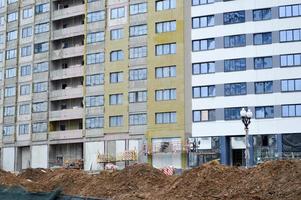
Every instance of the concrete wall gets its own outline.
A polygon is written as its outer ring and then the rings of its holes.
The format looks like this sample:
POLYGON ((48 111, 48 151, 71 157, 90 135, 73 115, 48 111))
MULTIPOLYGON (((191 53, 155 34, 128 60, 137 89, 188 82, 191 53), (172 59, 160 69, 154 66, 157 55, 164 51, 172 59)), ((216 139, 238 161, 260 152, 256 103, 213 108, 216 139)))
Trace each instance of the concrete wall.
POLYGON ((13 147, 6 147, 8 148, 3 148, 3 170, 8 171, 15 171, 15 148, 13 147))

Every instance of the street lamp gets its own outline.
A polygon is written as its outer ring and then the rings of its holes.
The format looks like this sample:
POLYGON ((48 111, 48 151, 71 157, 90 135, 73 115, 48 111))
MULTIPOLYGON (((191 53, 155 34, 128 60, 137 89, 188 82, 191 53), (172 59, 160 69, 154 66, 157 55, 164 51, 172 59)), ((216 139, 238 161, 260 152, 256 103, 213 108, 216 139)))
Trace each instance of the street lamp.
POLYGON ((245 127, 245 131, 246 135, 245 139, 246 147, 245 152, 246 168, 250 167, 249 166, 249 161, 250 155, 249 148, 250 148, 249 144, 249 140, 248 136, 249 132, 249 128, 248 127, 251 122, 251 117, 252 119, 253 114, 249 108, 247 112, 243 107, 242 110, 240 112, 241 119, 245 127))

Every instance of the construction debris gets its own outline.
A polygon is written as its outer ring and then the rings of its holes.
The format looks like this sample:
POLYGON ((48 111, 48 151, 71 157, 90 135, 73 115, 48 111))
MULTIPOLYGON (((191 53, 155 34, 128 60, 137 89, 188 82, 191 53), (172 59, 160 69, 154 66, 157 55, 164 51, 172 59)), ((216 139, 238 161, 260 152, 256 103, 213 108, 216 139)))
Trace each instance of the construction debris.
POLYGON ((58 169, 54 170, 38 169, 29 169, 17 175, 2 171, 0 171, 0 185, 11 186, 19 185, 33 192, 48 192, 53 191, 59 188, 67 195, 84 196, 115 199, 121 199, 175 200, 179 199, 214 200, 218 199, 223 200, 266 200, 270 199, 277 200, 301 200, 301 160, 298 161, 271 161, 250 169, 223 166, 215 162, 184 172, 181 176, 167 176, 159 170, 155 169, 148 165, 144 164, 135 165, 128 167, 121 171, 115 171, 111 172, 103 171, 96 175, 92 175, 79 170, 69 169, 58 169))

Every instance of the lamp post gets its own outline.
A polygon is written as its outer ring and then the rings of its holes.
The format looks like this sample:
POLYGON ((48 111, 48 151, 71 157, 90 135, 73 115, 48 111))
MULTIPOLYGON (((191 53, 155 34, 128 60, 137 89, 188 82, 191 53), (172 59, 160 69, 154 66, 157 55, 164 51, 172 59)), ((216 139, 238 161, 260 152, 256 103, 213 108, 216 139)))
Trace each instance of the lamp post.
POLYGON ((249 145, 249 129, 248 127, 251 122, 251 117, 252 119, 253 114, 249 108, 247 112, 243 107, 242 110, 240 112, 241 119, 245 127, 245 135, 246 133, 245 139, 246 147, 245 152, 246 168, 250 167, 249 166, 250 153, 249 150, 250 146, 249 145))

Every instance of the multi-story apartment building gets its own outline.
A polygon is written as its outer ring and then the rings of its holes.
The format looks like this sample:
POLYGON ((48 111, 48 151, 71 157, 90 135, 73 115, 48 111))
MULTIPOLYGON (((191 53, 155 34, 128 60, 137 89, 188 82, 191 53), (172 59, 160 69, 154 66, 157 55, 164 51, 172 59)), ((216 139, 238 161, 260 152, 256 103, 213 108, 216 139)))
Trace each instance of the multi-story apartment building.
POLYGON ((119 162, 115 163, 121 168, 127 164, 121 157, 126 151, 134 150, 138 155, 138 162, 151 161, 154 166, 174 165, 179 168, 185 166, 186 160, 182 153, 185 142, 186 135, 191 127, 186 119, 185 114, 191 116, 191 110, 183 108, 190 105, 190 101, 185 102, 185 86, 190 90, 190 74, 185 73, 185 64, 191 59, 183 54, 185 48, 184 25, 184 18, 190 11, 189 4, 181 0, 163 0, 157 1, 135 0, 0 0, 0 18, 1 108, 0 127, 3 132, 1 136, 1 165, 3 169, 12 171, 30 167, 50 167, 61 165, 66 161, 84 159, 84 170, 95 170, 103 168, 103 164, 97 163, 98 154, 119 162))
POLYGON ((63 165, 66 161, 83 160, 85 170, 100 170, 106 162, 113 162, 121 168, 133 162, 126 158, 132 151, 137 154, 137 162, 148 162, 157 167, 173 166, 179 168, 192 167, 213 159, 220 159, 223 164, 244 165, 244 132, 239 113, 243 106, 253 111, 254 117, 250 126, 251 161, 254 165, 267 157, 276 157, 284 153, 300 152, 301 131, 299 127, 301 107, 300 95, 301 85, 300 69, 301 61, 301 0, 284 1, 206 0, 0 0, 0 128, 2 132, 0 139, 0 165, 3 169, 12 171, 30 167, 51 167, 63 165))
POLYGON ((300 142, 301 138, 300 118, 301 114, 301 31, 301 0, 269 0, 265 1, 257 0, 235 0, 231 1, 221 0, 192 0, 191 14, 192 26, 191 36, 192 40, 192 110, 193 117, 191 142, 195 141, 195 153, 190 153, 189 165, 193 166, 211 159, 220 157, 222 163, 236 165, 244 165, 245 161, 244 155, 245 143, 243 125, 240 120, 240 109, 246 107, 253 112, 250 128, 250 162, 255 164, 267 158, 272 158, 294 152, 301 152, 300 142))

